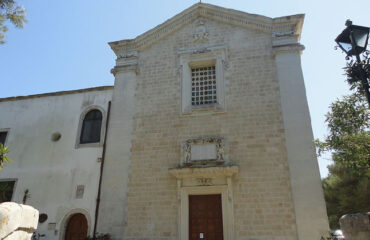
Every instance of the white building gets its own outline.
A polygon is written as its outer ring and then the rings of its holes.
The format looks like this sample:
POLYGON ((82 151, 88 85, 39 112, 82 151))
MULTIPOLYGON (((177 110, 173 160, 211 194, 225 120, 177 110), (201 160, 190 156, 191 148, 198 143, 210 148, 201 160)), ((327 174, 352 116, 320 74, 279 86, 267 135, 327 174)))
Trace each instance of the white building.
POLYGON ((0 120, 0 129, 7 132, 6 143, 12 151, 10 156, 13 160, 0 175, 0 181, 16 180, 12 201, 21 202, 27 188, 30 194, 27 202, 49 216, 40 226, 39 232, 46 234, 47 239, 80 239, 93 234, 94 224, 98 233, 109 233, 115 239, 141 240, 146 239, 205 239, 246 240, 256 239, 307 240, 318 239, 329 230, 315 151, 299 56, 304 48, 299 42, 304 15, 270 18, 202 3, 197 3, 160 25, 136 38, 108 43, 118 57, 112 72, 115 76, 114 88, 106 87, 0 100, 1 111, 8 114, 0 120), (101 186, 99 182, 101 165, 104 165, 101 186), (99 201, 97 222, 94 216, 99 201))
POLYGON ((38 209, 42 213, 47 214, 47 220, 43 223, 39 223, 38 232, 46 235, 44 239, 63 239, 68 220, 73 214, 83 213, 86 218, 89 234, 91 234, 94 221, 98 184, 100 173, 100 163, 102 155, 102 148, 105 130, 104 125, 107 117, 108 103, 112 97, 112 87, 100 87, 88 89, 44 94, 10 98, 0 99, 0 107, 2 114, 0 122, 0 134, 4 136, 5 143, 10 149, 10 158, 14 161, 6 164, 5 168, 0 172, 0 185, 4 188, 7 184, 14 189, 9 189, 7 198, 2 200, 9 200, 21 203, 24 201, 38 209), (80 136, 83 120, 88 113, 95 110, 99 110, 103 117, 100 136, 100 140, 94 139, 97 143, 81 143, 80 136))

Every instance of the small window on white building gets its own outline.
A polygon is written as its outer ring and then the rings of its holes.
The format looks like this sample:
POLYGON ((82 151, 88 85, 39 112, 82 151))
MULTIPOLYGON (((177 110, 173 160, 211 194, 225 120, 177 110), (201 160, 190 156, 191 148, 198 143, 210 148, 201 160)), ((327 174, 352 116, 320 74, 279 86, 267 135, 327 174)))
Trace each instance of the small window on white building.
POLYGON ((4 202, 8 202, 12 200, 13 192, 15 184, 16 181, 14 180, 10 181, 6 180, 8 181, 0 181, 0 203, 4 202))
POLYGON ((85 108, 81 113, 78 125, 76 142, 75 145, 76 148, 89 147, 102 147, 105 134, 106 118, 106 113, 104 109, 100 106, 96 105, 92 105, 85 108))
POLYGON ((199 67, 191 68, 191 75, 192 93, 192 97, 191 101, 193 106, 206 105, 217 103, 217 98, 216 75, 216 68, 214 64, 213 66, 199 67))
POLYGON ((102 121, 102 115, 101 111, 95 109, 90 111, 86 114, 82 124, 80 139, 80 144, 91 143, 95 143, 100 142, 102 121))
POLYGON ((0 134, 0 144, 5 145, 5 143, 7 135, 7 131, 1 131, 0 134))

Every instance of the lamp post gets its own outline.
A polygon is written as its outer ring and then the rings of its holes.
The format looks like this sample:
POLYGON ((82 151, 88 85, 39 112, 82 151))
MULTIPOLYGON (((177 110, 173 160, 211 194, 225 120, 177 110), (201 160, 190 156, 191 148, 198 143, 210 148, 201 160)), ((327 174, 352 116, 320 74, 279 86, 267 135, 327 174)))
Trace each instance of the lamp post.
POLYGON ((346 27, 338 37, 334 40, 338 45, 347 55, 347 56, 351 56, 355 55, 358 63, 360 66, 360 75, 362 83, 362 86, 366 94, 369 105, 370 107, 370 101, 369 82, 366 76, 366 74, 362 66, 360 55, 362 52, 366 51, 367 46, 369 38, 369 30, 370 28, 362 26, 352 25, 352 21, 348 20, 346 22, 346 27))

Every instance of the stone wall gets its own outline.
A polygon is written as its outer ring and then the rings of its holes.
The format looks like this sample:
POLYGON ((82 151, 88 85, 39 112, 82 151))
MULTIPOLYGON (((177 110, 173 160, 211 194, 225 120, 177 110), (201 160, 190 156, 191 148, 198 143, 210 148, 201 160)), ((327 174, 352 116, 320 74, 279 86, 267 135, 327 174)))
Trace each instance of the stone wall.
POLYGON ((370 212, 365 212, 367 213, 347 214, 345 215, 340 218, 339 223, 344 235, 346 240, 369 240, 370 238, 370 212))
POLYGON ((166 22, 134 39, 109 43, 117 56, 116 65, 112 71, 116 79, 112 105, 112 120, 109 128, 107 155, 103 178, 101 225, 117 239, 135 240, 150 239, 186 239, 183 215, 188 214, 185 203, 187 194, 191 194, 193 188, 202 189, 195 194, 220 193, 224 190, 207 190, 191 179, 182 180, 170 175, 170 169, 177 168, 184 158, 183 143, 191 139, 214 137, 225 139, 225 155, 230 163, 238 166, 238 172, 234 177, 228 176, 227 184, 220 178, 212 178, 210 189, 226 186, 228 206, 228 218, 224 220, 224 229, 233 234, 224 235, 225 240, 270 239, 283 240, 306 240, 319 239, 328 229, 328 225, 318 166, 316 159, 300 61, 300 54, 303 47, 299 43, 300 25, 303 21, 302 14, 274 19, 256 15, 250 15, 199 2, 166 22), (217 103, 211 106, 191 106, 191 68, 208 67, 216 67, 217 103))
POLYGON ((229 75, 225 77, 225 96, 226 108, 224 112, 205 111, 186 115, 181 115, 181 87, 179 79, 174 70, 177 66, 177 49, 193 47, 192 23, 139 54, 140 73, 137 77, 134 124, 132 137, 130 178, 128 187, 127 212, 125 239, 179 239, 178 224, 179 217, 176 179, 169 175, 168 169, 179 165, 181 156, 181 142, 194 138, 208 136, 220 136, 227 140, 229 160, 240 166, 240 173, 233 181, 234 197, 235 239, 265 238, 286 239, 296 239, 297 234, 286 152, 278 82, 274 60, 270 54, 271 34, 250 31, 208 20, 207 25, 210 35, 209 46, 225 43, 228 47, 228 55, 230 64, 229 75))
MULTIPOLYGON (((0 174, 0 181, 15 181, 11 202, 22 202, 25 196, 25 191, 29 190, 29 196, 26 203, 33 206, 48 216, 47 221, 39 224, 38 232, 45 235, 44 239, 55 240, 62 238, 70 215, 76 213, 82 213, 87 217, 89 230, 88 234, 92 235, 93 228, 101 158, 102 154, 102 144, 87 147, 77 144, 82 123, 83 114, 90 109, 95 108, 102 109, 103 115, 103 122, 102 127, 104 131, 108 105, 112 95, 112 87, 102 87, 94 89, 88 89, 15 98, 9 101, 0 99, 0 110, 7 113, 0 118, 0 131, 7 131, 6 145, 10 148, 9 156, 12 160, 0 174), (61 133, 59 141, 52 139, 54 133, 61 133)), ((101 139, 105 138, 103 132, 101 139)))
POLYGON ((11 202, 6 202, 1 204, 0 205, 0 239, 5 240, 26 240, 31 239, 32 234, 37 228, 38 223, 39 211, 30 206, 23 205, 11 202))

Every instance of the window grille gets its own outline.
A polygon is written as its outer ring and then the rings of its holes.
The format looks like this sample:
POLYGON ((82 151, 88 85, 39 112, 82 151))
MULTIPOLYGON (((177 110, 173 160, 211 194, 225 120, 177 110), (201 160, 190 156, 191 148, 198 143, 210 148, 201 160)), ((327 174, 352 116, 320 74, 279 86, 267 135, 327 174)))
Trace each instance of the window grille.
POLYGON ((100 138, 102 121, 102 115, 101 111, 97 110, 92 110, 85 115, 82 126, 80 138, 80 143, 93 143, 100 142, 100 138))
POLYGON ((215 66, 209 66, 207 67, 199 67, 191 69, 192 79, 192 105, 195 106, 212 104, 217 103, 216 84, 216 77, 215 66))

